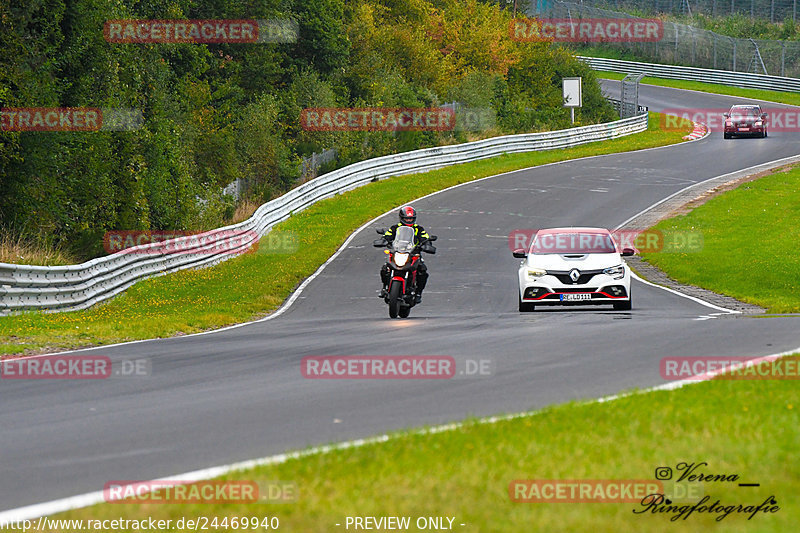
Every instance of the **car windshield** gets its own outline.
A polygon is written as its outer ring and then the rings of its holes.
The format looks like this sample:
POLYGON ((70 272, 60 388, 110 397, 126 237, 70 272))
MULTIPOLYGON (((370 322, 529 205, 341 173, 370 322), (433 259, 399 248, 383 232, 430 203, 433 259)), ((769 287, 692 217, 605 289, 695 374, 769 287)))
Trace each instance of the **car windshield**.
POLYGON ((554 233, 538 234, 532 245, 530 254, 578 254, 601 253, 613 253, 617 251, 610 234, 606 233, 572 232, 568 233, 554 233))
POLYGON ((414 247, 414 231, 412 227, 406 226, 401 226, 397 228, 393 242, 393 247, 396 252, 405 253, 410 253, 414 247))
POLYGON ((757 107, 733 107, 729 113, 733 116, 737 116, 756 117, 760 115, 760 109, 757 107))

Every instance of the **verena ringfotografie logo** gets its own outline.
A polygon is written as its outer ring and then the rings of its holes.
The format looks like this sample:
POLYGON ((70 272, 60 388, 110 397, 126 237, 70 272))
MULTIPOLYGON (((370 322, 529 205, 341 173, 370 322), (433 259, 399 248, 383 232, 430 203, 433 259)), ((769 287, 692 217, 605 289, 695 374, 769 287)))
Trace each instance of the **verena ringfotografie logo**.
POLYGON ((204 20, 108 20, 104 25, 103 31, 106 41, 113 43, 233 43, 296 42, 298 35, 298 23, 292 19, 269 20, 204 20))
POLYGON ((97 355, 56 355, 43 357, 23 357, 0 360, 0 379, 99 379, 151 376, 152 372, 152 365, 150 360, 145 358, 113 361, 107 356, 97 355))
POLYGON ((377 356, 349 355, 347 356, 307 356, 301 360, 301 374, 308 379, 444 379, 485 377, 495 375, 495 363, 493 358, 455 358, 451 356, 377 356))
POLYGON ((220 230, 202 233, 182 231, 111 231, 104 234, 103 245, 106 253, 118 253, 151 255, 152 254, 229 254, 233 255, 245 253, 251 250, 250 246, 258 241, 259 237, 257 232, 250 230, 220 230))
POLYGON ((144 122, 141 111, 132 109, 92 108, 88 107, 82 108, 28 107, 26 108, 6 108, 0 109, 0 130, 5 131, 71 132, 114 131, 129 131, 141 128, 144 122))
POLYGON ((767 127, 769 132, 800 132, 800 108, 775 108, 761 108, 762 113, 766 114, 766 118, 754 115, 734 114, 728 118, 724 115, 730 112, 729 108, 667 108, 662 111, 661 122, 662 129, 676 131, 683 131, 689 121, 705 124, 713 132, 723 132, 727 121, 732 126, 751 126, 757 122, 759 127, 763 124, 767 127))
POLYGON ((556 18, 529 19, 513 19, 509 25, 509 34, 512 40, 523 42, 535 42, 539 41, 558 42, 657 42, 662 40, 664 35, 663 22, 659 19, 617 18, 564 19, 556 18))
POLYGON ((660 360, 660 375, 667 380, 704 380, 714 378, 732 380, 795 380, 800 379, 800 362, 796 359, 778 359, 770 361, 761 361, 755 360, 751 357, 665 357, 660 360))
MULTIPOLYGON (((545 234, 536 245, 537 253, 606 253, 616 244, 620 250, 624 248, 632 248, 638 253, 686 253, 699 252, 703 247, 703 236, 701 231, 665 230, 647 229, 643 230, 611 230, 612 243, 604 234, 591 235, 584 233, 545 234)), ((514 229, 508 235, 508 246, 511 251, 521 249, 528 250, 538 229, 514 229)))
POLYGON ((154 481, 111 481, 105 484, 103 491, 104 500, 109 503, 188 504, 266 503, 288 503, 297 501, 298 496, 297 483, 286 481, 209 480, 193 482, 173 480, 156 480, 154 481))
POLYGON ((455 110, 448 108, 308 108, 302 110, 300 118, 301 126, 304 130, 313 131, 450 131, 456 128, 456 115, 455 110))

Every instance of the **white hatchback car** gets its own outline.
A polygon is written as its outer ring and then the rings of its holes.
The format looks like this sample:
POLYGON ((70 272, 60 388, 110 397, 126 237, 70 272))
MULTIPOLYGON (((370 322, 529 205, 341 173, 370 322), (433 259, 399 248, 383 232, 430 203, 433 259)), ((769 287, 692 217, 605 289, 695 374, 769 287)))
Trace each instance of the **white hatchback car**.
POLYGON ((634 250, 630 248, 620 250, 609 230, 600 228, 577 227, 542 229, 536 233, 528 250, 518 249, 513 252, 513 257, 524 258, 519 269, 519 312, 533 311, 536 305, 604 304, 612 304, 615 310, 631 310, 630 269, 621 257, 634 255, 634 250))

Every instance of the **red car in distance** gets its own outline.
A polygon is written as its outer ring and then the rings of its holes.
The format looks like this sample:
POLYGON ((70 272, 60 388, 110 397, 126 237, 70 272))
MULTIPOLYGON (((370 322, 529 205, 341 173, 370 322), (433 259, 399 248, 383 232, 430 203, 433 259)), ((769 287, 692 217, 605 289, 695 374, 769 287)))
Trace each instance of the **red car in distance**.
POLYGON ((725 119, 724 128, 724 138, 729 140, 732 136, 749 135, 763 138, 767 136, 767 114, 763 113, 759 105, 733 105, 728 112, 724 114, 725 119))

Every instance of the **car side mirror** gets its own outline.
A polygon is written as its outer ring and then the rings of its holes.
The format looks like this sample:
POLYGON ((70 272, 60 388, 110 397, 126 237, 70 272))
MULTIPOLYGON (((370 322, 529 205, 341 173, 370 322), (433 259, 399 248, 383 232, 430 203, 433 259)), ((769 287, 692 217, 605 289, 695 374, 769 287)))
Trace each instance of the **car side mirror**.
POLYGON ((514 249, 512 255, 516 258, 526 258, 527 254, 525 250, 523 249, 514 249))
POLYGON ((762 113, 761 116, 762 119, 766 120, 767 118, 767 113, 762 113))
POLYGON ((632 256, 635 254, 635 250, 631 248, 623 248, 622 253, 621 255, 624 257, 632 256))
POLYGON ((722 115, 726 118, 730 118, 730 113, 725 113, 722 115))

